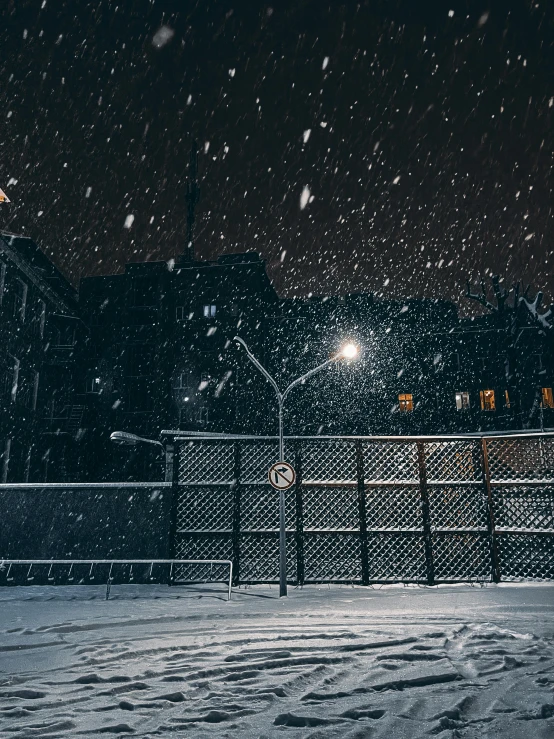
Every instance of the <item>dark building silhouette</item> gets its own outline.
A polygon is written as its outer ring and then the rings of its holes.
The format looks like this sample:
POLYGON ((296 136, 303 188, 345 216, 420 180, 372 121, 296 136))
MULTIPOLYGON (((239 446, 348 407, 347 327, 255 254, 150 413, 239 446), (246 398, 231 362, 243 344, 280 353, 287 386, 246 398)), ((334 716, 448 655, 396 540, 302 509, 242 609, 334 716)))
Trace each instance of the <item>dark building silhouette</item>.
POLYGON ((264 262, 254 253, 221 256, 215 263, 185 259, 180 263, 129 264, 124 275, 83 279, 81 286, 81 308, 92 333, 85 364, 89 367, 88 387, 93 448, 102 448, 106 476, 124 469, 131 475, 148 476, 155 467, 156 450, 111 450, 107 441, 110 430, 119 429, 155 437, 164 429, 273 435, 277 429, 275 400, 272 388, 232 340, 239 334, 282 387, 336 353, 346 340, 355 340, 363 350, 359 361, 340 361, 293 391, 286 402, 285 429, 288 434, 436 434, 517 429, 553 425, 551 415, 554 359, 551 334, 523 311, 518 327, 515 352, 513 325, 498 313, 459 320, 456 306, 446 301, 425 299, 379 300, 370 295, 327 296, 280 301, 267 278, 264 262))
POLYGON ((322 296, 288 300, 279 299, 256 252, 226 255, 213 262, 196 261, 191 244, 179 261, 128 264, 123 274, 81 279, 78 308, 75 293, 30 239, 3 235, 2 240, 4 401, 2 440, 9 453, 7 479, 159 479, 163 460, 156 447, 119 448, 108 442, 111 431, 124 430, 157 439, 162 429, 275 435, 277 429, 276 404, 272 388, 232 339, 238 334, 282 387, 335 354, 346 340, 356 341, 362 350, 359 361, 338 361, 291 392, 285 408, 286 434, 351 434, 396 435, 457 433, 553 427, 554 350, 551 330, 528 311, 495 311, 473 318, 459 319, 456 306, 447 301, 426 299, 382 300, 370 295, 322 296), (35 373, 40 377, 35 401, 29 395, 35 373), (17 358, 17 390, 13 392, 17 358))
POLYGON ((81 465, 78 438, 81 432, 84 407, 76 398, 76 345, 84 340, 87 331, 79 318, 76 291, 30 238, 0 231, 0 481, 5 482, 54 481, 76 476, 81 465))
MULTIPOLYGON (((237 331, 260 346, 267 316, 278 309, 279 301, 266 273, 264 263, 255 252, 221 257, 214 263, 185 260, 177 263, 164 262, 128 265, 124 274, 107 277, 86 278, 81 281, 80 306, 92 334, 82 363, 89 368, 84 379, 91 438, 95 439, 94 448, 101 448, 106 462, 104 474, 111 475, 115 456, 118 474, 127 459, 134 460, 127 450, 114 450, 107 440, 111 431, 119 429, 156 437, 163 428, 186 428, 190 430, 260 430, 264 424, 257 420, 260 409, 257 403, 251 403, 251 389, 242 383, 232 339, 237 331)), ((147 469, 153 460, 141 449, 135 455, 147 469)))

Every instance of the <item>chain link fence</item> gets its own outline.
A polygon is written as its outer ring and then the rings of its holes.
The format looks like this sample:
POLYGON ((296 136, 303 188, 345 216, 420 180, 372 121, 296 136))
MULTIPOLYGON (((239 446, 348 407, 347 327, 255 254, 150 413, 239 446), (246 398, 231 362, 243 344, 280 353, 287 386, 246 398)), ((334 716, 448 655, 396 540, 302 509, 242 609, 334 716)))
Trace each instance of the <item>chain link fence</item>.
MULTIPOLYGON (((286 440, 286 459, 296 468, 296 484, 286 492, 286 517, 288 578, 291 583, 342 582, 368 584, 400 581, 426 583, 554 578, 554 436, 549 434, 496 437, 340 437, 293 437, 286 440)), ((172 518, 172 557, 183 559, 232 559, 235 583, 278 582, 279 494, 268 483, 267 470, 278 458, 278 440, 265 437, 175 438, 174 499, 172 518)))

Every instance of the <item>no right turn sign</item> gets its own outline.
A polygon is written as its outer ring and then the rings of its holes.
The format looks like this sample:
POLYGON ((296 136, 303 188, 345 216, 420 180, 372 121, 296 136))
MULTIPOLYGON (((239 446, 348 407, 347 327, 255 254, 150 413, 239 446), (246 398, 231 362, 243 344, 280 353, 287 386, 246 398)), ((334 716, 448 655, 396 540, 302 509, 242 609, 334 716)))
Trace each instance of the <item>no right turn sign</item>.
POLYGON ((276 490, 288 490, 295 482, 296 476, 293 468, 288 462, 277 462, 270 467, 268 473, 269 482, 276 490))

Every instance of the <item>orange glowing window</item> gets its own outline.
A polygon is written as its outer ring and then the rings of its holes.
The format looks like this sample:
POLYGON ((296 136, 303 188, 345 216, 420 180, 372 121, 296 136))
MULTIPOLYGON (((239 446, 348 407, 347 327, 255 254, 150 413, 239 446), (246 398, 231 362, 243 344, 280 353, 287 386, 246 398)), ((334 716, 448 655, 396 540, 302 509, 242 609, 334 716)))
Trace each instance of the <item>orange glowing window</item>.
POLYGON ((481 410, 486 411, 496 411, 495 394, 494 390, 480 390, 480 396, 481 410))
POLYGON ((542 388, 542 406, 545 408, 554 408, 554 398, 552 388, 542 388))
POLYGON ((413 398, 412 394, 398 394, 399 410, 402 412, 409 412, 413 411, 413 398))

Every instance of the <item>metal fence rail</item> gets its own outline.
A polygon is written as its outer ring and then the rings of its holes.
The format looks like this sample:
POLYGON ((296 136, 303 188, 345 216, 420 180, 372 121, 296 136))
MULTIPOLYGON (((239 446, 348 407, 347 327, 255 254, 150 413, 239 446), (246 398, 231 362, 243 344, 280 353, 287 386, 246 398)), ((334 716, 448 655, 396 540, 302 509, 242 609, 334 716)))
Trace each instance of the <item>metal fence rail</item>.
MULTIPOLYGON (((550 579, 554 577, 554 437, 553 433, 496 437, 295 437, 286 440, 286 459, 296 467, 296 484, 286 494, 288 577, 292 583, 327 582, 420 582, 494 581, 525 578, 550 579)), ((173 557, 232 559, 234 568, 234 582, 278 582, 278 494, 268 485, 267 470, 277 459, 278 441, 270 437, 214 437, 175 438, 174 501, 172 520, 173 557)))
POLYGON ((150 559, 0 559, 0 585, 30 585, 36 583, 75 584, 93 584, 106 583, 106 599, 109 598, 112 583, 153 583, 165 582, 169 585, 204 582, 226 582, 228 591, 228 600, 232 599, 233 563, 229 560, 150 559), (188 578, 184 574, 192 567, 192 576, 188 578), (226 568, 229 576, 222 576, 226 568))

